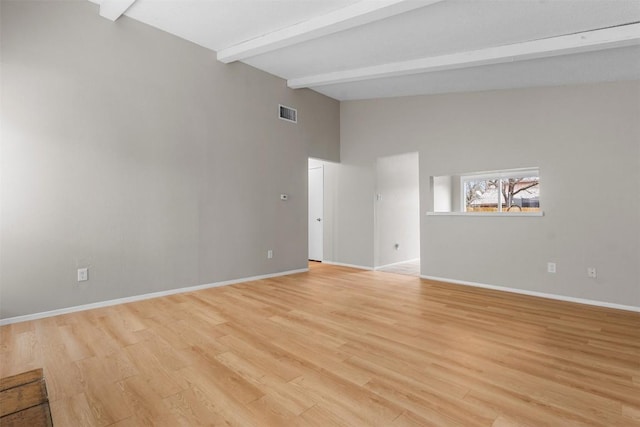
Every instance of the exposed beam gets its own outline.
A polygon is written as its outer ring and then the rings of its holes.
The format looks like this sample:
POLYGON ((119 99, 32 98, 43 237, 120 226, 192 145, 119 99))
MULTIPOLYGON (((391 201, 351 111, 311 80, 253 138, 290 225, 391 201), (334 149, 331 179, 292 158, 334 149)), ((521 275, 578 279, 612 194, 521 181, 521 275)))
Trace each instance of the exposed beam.
POLYGON ((136 0, 102 0, 100 4, 100 9, 99 14, 103 17, 112 21, 116 21, 136 0))
POLYGON ((392 63, 296 78, 288 80, 288 87, 293 88, 312 87, 365 80, 457 69, 563 55, 594 51, 636 45, 640 44, 640 24, 636 23, 626 25, 561 36, 477 50, 392 63))
POLYGON ((347 7, 308 20, 297 24, 238 44, 218 51, 217 58, 220 62, 228 63, 254 56, 348 29, 386 18, 439 2, 444 0, 382 0, 380 1, 360 1, 347 7))

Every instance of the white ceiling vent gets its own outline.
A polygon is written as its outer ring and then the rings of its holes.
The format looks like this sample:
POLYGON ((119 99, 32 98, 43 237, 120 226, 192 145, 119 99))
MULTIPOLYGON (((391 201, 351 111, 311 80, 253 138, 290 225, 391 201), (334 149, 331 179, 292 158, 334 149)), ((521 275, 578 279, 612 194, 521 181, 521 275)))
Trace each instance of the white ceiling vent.
POLYGON ((297 110, 293 108, 285 106, 280 104, 279 107, 279 118, 283 120, 288 121, 293 123, 297 123, 297 110))

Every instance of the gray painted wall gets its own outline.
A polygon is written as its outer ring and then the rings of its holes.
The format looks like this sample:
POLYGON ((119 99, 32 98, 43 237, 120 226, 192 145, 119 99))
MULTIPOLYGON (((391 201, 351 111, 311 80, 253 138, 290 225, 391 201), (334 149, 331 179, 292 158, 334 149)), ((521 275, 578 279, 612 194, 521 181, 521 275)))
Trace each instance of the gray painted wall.
POLYGON ((419 192, 419 164, 418 153, 407 153, 398 155, 381 157, 376 160, 376 198, 374 203, 375 211, 375 232, 374 237, 376 250, 375 255, 375 266, 377 267, 415 259, 420 257, 420 215, 419 192))
POLYGON ((337 176, 349 175, 348 184, 337 186, 334 226, 336 233, 333 261, 372 266, 374 163, 376 158, 418 150, 420 157, 421 234, 421 273, 426 275, 640 307, 640 135, 640 81, 566 87, 557 87, 346 102, 341 103, 341 170, 337 176), (430 204, 429 176, 540 166, 541 202, 545 217, 509 218, 498 217, 424 216, 430 204), (586 270, 590 265, 598 268, 598 279, 587 278, 586 270), (557 262, 557 275, 546 273, 547 261, 557 262), (350 238, 342 238, 344 230, 349 230, 350 238))
POLYGON ((4 318, 176 288, 304 268, 307 264, 307 157, 339 161, 339 103, 309 90, 288 90, 285 81, 242 64, 225 65, 216 61, 215 53, 125 17, 113 23, 98 16, 98 6, 89 2, 1 1, 2 106, 0 257, 0 317, 4 318), (298 126, 277 119, 278 102, 298 108, 298 126), (76 282, 76 268, 89 265, 89 282, 76 282), (291 195, 287 202, 279 201, 280 192, 291 195), (275 252, 272 261, 266 258, 268 248, 275 252))

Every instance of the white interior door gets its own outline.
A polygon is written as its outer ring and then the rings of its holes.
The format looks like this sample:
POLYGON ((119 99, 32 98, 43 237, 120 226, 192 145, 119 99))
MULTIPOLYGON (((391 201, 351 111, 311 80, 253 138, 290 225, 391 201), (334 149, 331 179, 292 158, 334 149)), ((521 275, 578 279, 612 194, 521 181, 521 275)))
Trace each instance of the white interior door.
POLYGON ((309 260, 322 261, 323 257, 323 166, 309 169, 309 221, 308 230, 309 252, 308 256, 309 260))

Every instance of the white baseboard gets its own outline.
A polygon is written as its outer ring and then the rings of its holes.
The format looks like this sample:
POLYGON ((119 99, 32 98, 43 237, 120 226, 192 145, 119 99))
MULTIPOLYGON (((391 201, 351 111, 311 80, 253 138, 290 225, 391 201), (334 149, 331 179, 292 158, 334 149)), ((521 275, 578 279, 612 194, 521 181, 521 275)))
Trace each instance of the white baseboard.
POLYGON ((183 288, 179 288, 139 295, 98 302, 43 312, 19 316, 12 317, 4 319, 0 319, 0 326, 21 322, 33 320, 65 314, 116 305, 171 295, 190 292, 252 281, 299 273, 308 272, 308 268, 292 270, 282 272, 217 282, 183 288))
MULTIPOLYGON (((292 270, 282 272, 218 282, 139 295, 87 304, 15 317, 0 319, 0 326, 76 312, 116 305, 177 294, 191 292, 205 289, 270 278, 294 274, 308 272, 308 268, 292 270)), ((432 276, 420 275, 424 279, 488 289, 514 293, 590 305, 636 312, 640 312, 640 307, 624 305, 546 293, 472 282, 432 276)), ((322 263, 371 271, 373 268, 369 267, 328 261, 322 263)))
POLYGON ((413 258, 415 259, 411 259, 397 262, 380 266, 374 267, 374 270, 378 270, 386 268, 395 266, 401 264, 407 263, 410 262, 418 261, 421 259, 419 258, 413 258))
POLYGON ((351 264, 337 262, 329 261, 321 261, 325 264, 340 266, 364 270, 372 271, 374 269, 371 267, 363 266, 351 264))
POLYGON ((595 306, 636 312, 640 312, 640 307, 624 305, 587 299, 571 297, 562 295, 533 291, 519 289, 479 283, 432 276, 421 275, 420 277, 424 279, 442 282, 446 282, 455 284, 507 292, 557 300, 595 306))

